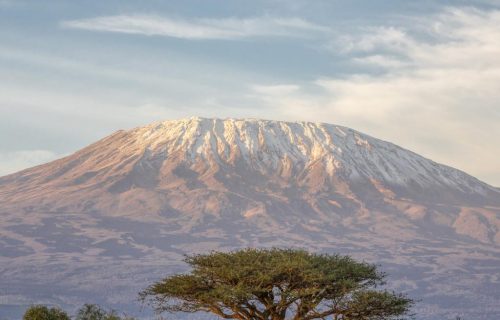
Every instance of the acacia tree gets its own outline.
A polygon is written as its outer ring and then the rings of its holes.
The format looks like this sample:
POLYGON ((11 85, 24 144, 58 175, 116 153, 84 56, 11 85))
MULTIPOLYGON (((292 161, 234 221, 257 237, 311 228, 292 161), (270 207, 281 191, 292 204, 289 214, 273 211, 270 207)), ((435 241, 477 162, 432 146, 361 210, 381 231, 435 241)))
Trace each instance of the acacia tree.
POLYGON ((347 256, 315 254, 303 250, 281 249, 245 249, 228 253, 214 252, 207 254, 188 256, 185 260, 192 268, 190 273, 170 276, 152 285, 140 293, 141 300, 151 303, 157 312, 209 312, 225 319, 268 319, 273 320, 288 319, 301 320, 334 318, 338 320, 357 319, 400 319, 408 314, 413 301, 403 295, 383 290, 376 290, 383 282, 385 275, 377 270, 375 265, 356 261, 347 256))

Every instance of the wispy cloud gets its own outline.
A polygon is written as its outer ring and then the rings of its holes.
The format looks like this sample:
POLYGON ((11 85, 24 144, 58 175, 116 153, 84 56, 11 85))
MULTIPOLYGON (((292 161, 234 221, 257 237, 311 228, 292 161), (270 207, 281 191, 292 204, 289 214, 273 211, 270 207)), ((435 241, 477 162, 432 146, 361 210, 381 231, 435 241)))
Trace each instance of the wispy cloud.
POLYGON ((328 28, 315 24, 299 18, 282 18, 266 16, 250 18, 190 19, 172 18, 148 15, 115 15, 67 21, 61 23, 62 27, 96 31, 113 32, 154 36, 161 36, 196 40, 209 39, 236 39, 252 37, 303 37, 313 33, 328 31, 328 28))
POLYGON ((318 120, 326 119, 357 128, 364 128, 374 135, 391 140, 425 154, 436 160, 456 166, 498 185, 500 180, 493 180, 493 174, 500 172, 500 146, 495 139, 500 136, 500 109, 498 105, 500 92, 500 11, 469 8, 450 8, 435 16, 413 20, 411 25, 396 27, 386 26, 374 27, 338 37, 328 49, 344 55, 352 64, 375 68, 377 72, 367 72, 341 77, 324 77, 313 82, 318 87, 314 93, 304 88, 282 93, 275 90, 254 90, 264 102, 278 107, 283 113, 318 120), (481 158, 481 168, 477 167, 477 160, 481 158))

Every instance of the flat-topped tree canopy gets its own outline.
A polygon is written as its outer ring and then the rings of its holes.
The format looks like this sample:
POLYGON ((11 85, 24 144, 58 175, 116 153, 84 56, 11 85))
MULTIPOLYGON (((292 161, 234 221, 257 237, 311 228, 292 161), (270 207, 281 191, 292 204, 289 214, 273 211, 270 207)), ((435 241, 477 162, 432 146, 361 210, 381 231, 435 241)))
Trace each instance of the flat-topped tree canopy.
POLYGON ((377 290, 377 286, 383 284, 385 275, 377 270, 375 265, 356 261, 348 256, 317 254, 302 250, 286 249, 245 249, 231 252, 214 252, 207 254, 188 256, 185 261, 193 268, 190 273, 170 276, 152 285, 140 294, 143 300, 150 301, 158 312, 194 312, 203 311, 212 313, 226 319, 294 319, 299 320, 332 318, 337 319, 395 319, 407 316, 413 301, 403 295, 383 290, 377 290))

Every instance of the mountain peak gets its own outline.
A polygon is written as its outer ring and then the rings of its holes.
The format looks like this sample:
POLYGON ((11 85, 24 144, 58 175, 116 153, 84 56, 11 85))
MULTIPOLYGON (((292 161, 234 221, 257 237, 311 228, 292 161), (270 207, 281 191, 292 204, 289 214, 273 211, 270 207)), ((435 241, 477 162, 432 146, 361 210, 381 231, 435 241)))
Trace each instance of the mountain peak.
POLYGON ((393 144, 342 126, 311 122, 289 122, 254 119, 215 119, 192 117, 186 119, 158 122, 142 127, 136 128, 128 132, 129 140, 128 145, 137 144, 136 152, 147 152, 151 155, 158 154, 176 154, 189 163, 204 161, 219 165, 231 165, 242 161, 248 166, 270 175, 292 170, 296 174, 302 174, 313 166, 321 166, 325 175, 346 180, 375 180, 385 184, 436 189, 445 188, 471 195, 485 195, 495 189, 458 170, 434 162, 393 144))
POLYGON ((456 201, 469 200, 484 201, 499 193, 496 189, 458 170, 439 164, 389 142, 383 141, 346 127, 324 123, 308 122, 293 122, 253 119, 216 119, 192 117, 184 119, 161 121, 126 131, 120 131, 66 158, 6 177, 22 184, 29 181, 28 177, 45 177, 42 184, 37 184, 41 189, 46 182, 52 185, 64 185, 71 181, 76 185, 83 184, 122 186, 117 190, 125 190, 134 186, 153 190, 163 183, 167 177, 181 167, 200 177, 213 177, 212 182, 223 186, 221 174, 243 178, 247 175, 282 184, 297 185, 314 185, 316 190, 337 190, 340 184, 364 184, 377 190, 386 189, 401 197, 436 201, 440 198, 456 201))
POLYGON ((500 243, 500 191, 458 170, 434 162, 393 144, 345 127, 322 123, 243 119, 211 119, 194 117, 186 119, 159 122, 125 131, 119 131, 67 157, 0 178, 0 232, 4 237, 0 244, 0 251, 12 256, 6 266, 4 282, 27 296, 33 296, 33 274, 52 281, 42 287, 53 287, 54 278, 59 283, 53 299, 74 295, 74 270, 89 272, 89 296, 94 299, 97 291, 106 293, 98 299, 116 299, 121 293, 128 304, 145 281, 143 277, 165 273, 163 262, 176 263, 183 254, 209 250, 243 247, 295 246, 353 254, 392 266, 394 273, 405 273, 404 281, 399 284, 425 296, 432 305, 438 293, 445 303, 454 298, 464 281, 473 285, 472 291, 481 298, 467 305, 489 306, 498 309, 498 295, 489 290, 492 266, 498 266, 500 243), (122 278, 115 278, 118 269, 132 282, 130 292, 124 295, 122 278), (33 269, 34 264, 48 266, 44 269, 33 269), (98 271, 104 275, 102 279, 93 277, 98 271))

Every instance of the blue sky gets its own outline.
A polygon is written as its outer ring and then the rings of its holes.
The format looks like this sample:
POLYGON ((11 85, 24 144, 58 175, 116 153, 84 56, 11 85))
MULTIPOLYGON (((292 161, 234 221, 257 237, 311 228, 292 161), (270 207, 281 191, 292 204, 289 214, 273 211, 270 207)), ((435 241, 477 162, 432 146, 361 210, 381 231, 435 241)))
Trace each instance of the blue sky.
POLYGON ((250 1, 44 1, 0 0, 0 174, 6 174, 68 154, 116 130, 130 128, 159 120, 193 116, 216 117, 246 117, 298 121, 319 121, 344 125, 398 144, 439 162, 459 168, 493 185, 500 186, 500 12, 500 2, 492 0, 474 1, 405 1, 399 0, 361 1, 304 1, 300 0, 250 1))

